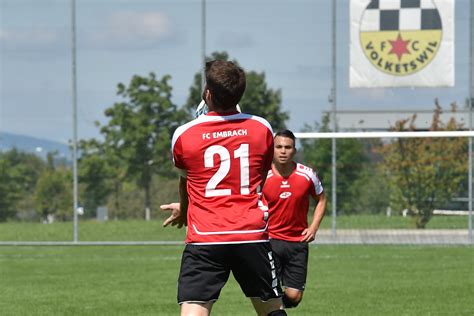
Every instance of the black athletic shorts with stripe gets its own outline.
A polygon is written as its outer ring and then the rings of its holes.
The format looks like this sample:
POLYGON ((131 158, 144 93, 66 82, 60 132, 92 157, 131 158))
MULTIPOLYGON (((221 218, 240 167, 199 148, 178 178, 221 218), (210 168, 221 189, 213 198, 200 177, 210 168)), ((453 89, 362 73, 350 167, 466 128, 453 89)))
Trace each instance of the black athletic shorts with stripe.
POLYGON ((217 300, 223 287, 227 281, 231 271, 246 296, 252 298, 259 298, 264 301, 283 296, 276 273, 276 269, 271 247, 269 242, 254 243, 215 245, 196 245, 190 244, 186 245, 182 256, 181 267, 178 283, 178 303, 191 302, 208 302, 217 300))
POLYGON ((308 243, 302 242, 292 242, 275 239, 270 239, 271 246, 277 262, 277 274, 281 280, 282 286, 295 289, 302 291, 304 290, 307 276, 308 256, 308 243))

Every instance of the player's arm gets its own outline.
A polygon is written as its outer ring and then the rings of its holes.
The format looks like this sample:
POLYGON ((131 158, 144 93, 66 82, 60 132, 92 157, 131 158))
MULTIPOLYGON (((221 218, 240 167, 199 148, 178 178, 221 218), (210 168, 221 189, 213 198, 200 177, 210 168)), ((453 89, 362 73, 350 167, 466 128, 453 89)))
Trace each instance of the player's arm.
POLYGON ((183 151, 179 132, 178 131, 180 128, 173 134, 172 143, 173 162, 180 176, 179 181, 179 193, 180 203, 174 203, 161 205, 160 208, 163 210, 170 211, 171 215, 163 222, 163 226, 167 227, 170 223, 173 226, 177 225, 179 229, 180 228, 187 225, 187 212, 188 204, 187 181, 187 172, 184 165, 182 161, 182 153, 183 151))
POLYGON ((263 189, 263 187, 266 181, 269 170, 271 170, 273 162, 274 152, 274 142, 273 135, 270 131, 269 135, 270 135, 267 140, 268 144, 268 148, 264 158, 264 166, 262 171, 261 176, 262 181, 261 182, 260 189, 263 189))
POLYGON ((311 223, 309 227, 304 230, 302 234, 303 235, 302 242, 309 242, 313 241, 318 230, 325 213, 326 206, 327 200, 326 202, 326 197, 324 191, 322 193, 317 196, 318 200, 317 204, 314 210, 312 223, 311 223))
POLYGON ((180 223, 182 225, 178 227, 181 227, 183 225, 187 226, 187 213, 189 201, 188 197, 187 186, 187 178, 181 176, 180 178, 179 185, 180 208, 180 216, 181 214, 180 223))
POLYGON ((163 226, 165 227, 169 225, 176 226, 176 225, 180 228, 187 225, 187 212, 188 204, 187 181, 185 177, 181 176, 179 182, 179 189, 180 203, 176 203, 164 204, 159 207, 163 210, 170 211, 171 215, 163 222, 163 226))

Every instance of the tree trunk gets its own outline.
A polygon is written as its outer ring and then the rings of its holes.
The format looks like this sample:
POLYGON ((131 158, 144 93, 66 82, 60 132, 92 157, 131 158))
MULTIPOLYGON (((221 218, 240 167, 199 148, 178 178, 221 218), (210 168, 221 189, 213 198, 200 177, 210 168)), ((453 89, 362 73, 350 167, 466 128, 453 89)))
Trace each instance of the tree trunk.
POLYGON ((419 216, 416 220, 416 228, 419 229, 425 229, 426 224, 422 222, 420 217, 419 216))
POLYGON ((119 182, 115 182, 115 214, 115 218, 118 218, 118 216, 120 213, 120 200, 119 202, 120 196, 120 184, 119 182))
POLYGON ((416 215, 416 228, 419 229, 425 229, 427 224, 430 220, 432 216, 432 211, 427 211, 425 212, 421 212, 420 214, 416 215))
POLYGON ((150 219, 150 184, 146 184, 148 185, 145 185, 145 217, 146 221, 149 221, 150 219))

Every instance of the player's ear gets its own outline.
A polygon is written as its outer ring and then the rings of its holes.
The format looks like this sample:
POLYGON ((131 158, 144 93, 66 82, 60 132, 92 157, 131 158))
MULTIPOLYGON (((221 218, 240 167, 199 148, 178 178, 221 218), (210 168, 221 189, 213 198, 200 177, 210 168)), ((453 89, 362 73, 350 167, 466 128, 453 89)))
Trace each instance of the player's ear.
POLYGON ((294 149, 291 155, 291 158, 295 157, 297 153, 297 149, 295 146, 294 149))
POLYGON ((202 93, 202 98, 207 104, 207 101, 210 97, 210 91, 206 84, 202 93))

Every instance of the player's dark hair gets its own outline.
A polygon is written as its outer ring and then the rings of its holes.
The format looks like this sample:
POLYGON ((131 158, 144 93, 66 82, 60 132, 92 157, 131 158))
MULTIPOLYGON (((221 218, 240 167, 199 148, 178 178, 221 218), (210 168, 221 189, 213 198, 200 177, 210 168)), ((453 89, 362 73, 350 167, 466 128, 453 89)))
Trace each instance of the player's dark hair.
POLYGON ((246 82, 245 73, 242 68, 241 68, 232 62, 228 61, 213 60, 206 63, 205 73, 206 79, 206 88, 210 90, 213 103, 219 108, 225 110, 229 109, 237 105, 241 98, 246 88, 246 82))
POLYGON ((281 137, 286 137, 292 139, 294 143, 296 142, 296 138, 294 134, 289 130, 285 129, 287 130, 283 130, 276 133, 274 137, 280 136, 281 137))

